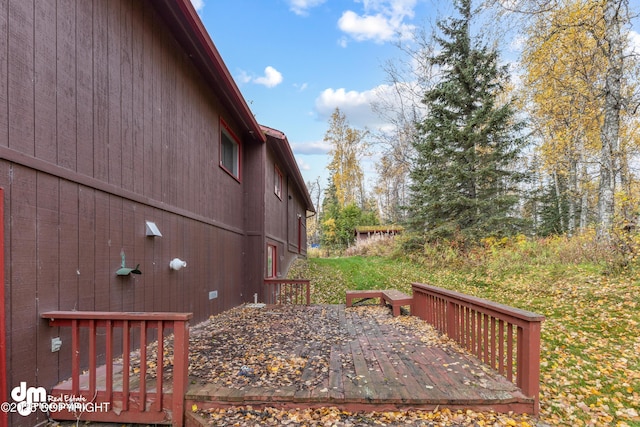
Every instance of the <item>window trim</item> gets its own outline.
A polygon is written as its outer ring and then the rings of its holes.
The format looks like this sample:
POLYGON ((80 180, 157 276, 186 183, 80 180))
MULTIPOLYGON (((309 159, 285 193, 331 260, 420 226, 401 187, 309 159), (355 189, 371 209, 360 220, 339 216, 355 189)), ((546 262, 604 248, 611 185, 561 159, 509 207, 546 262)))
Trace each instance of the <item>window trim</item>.
POLYGON ((277 246, 273 244, 267 243, 266 262, 266 278, 277 278, 277 246), (269 271, 269 263, 271 257, 271 271, 269 271))
POLYGON ((283 175, 277 165, 274 165, 274 193, 281 201, 282 199, 283 181, 283 175))
POLYGON ((242 145, 239 139, 222 118, 220 118, 219 152, 219 166, 227 173, 232 177, 239 182, 241 182, 242 176, 242 164, 241 160, 242 156, 242 145), (237 174, 235 174, 228 167, 224 165, 223 160, 223 134, 231 140, 231 142, 235 143, 237 148, 237 156, 236 160, 237 174))

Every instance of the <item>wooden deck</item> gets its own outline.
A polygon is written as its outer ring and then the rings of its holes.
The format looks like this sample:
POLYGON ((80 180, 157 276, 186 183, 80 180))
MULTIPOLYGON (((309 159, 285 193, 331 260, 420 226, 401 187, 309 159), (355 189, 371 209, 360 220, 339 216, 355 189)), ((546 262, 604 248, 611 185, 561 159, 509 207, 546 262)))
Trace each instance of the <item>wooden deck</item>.
MULTIPOLYGON (((199 409, 247 405, 258 407, 298 408, 332 406, 347 410, 433 409, 438 408, 508 411, 523 413, 533 413, 534 400, 525 396, 515 385, 480 363, 475 357, 461 351, 454 345, 438 338, 426 340, 423 333, 402 325, 402 318, 381 319, 367 315, 363 310, 380 310, 380 308, 347 308, 343 305, 325 306, 346 328, 349 338, 331 347, 327 374, 321 383, 308 387, 304 387, 304 380, 316 374, 303 369, 300 384, 275 388, 252 386, 229 386, 218 384, 192 384, 187 391, 185 406, 188 410, 195 404, 199 409)), ((315 349, 299 346, 305 353, 297 356, 310 357, 315 349)))
MULTIPOLYGON (((127 410, 137 416, 140 422, 181 425, 181 418, 176 418, 176 403, 189 416, 194 404, 200 409, 240 406, 290 408, 336 407, 350 411, 369 411, 448 408, 533 414, 536 403, 534 399, 526 397, 517 386, 415 316, 393 317, 390 308, 377 305, 347 308, 343 305, 328 305, 268 306, 248 314, 245 308, 224 320, 216 318, 193 327, 191 338, 210 345, 200 354, 191 341, 189 358, 191 362, 220 345, 233 345, 245 338, 258 341, 261 336, 284 334, 287 358, 303 362, 293 381, 279 383, 244 377, 236 370, 215 370, 227 362, 241 360, 245 350, 229 354, 230 347, 223 349, 224 361, 211 358, 211 367, 204 371, 189 368, 189 384, 184 400, 175 401, 172 384, 173 369, 163 370, 162 393, 156 394, 156 378, 145 375, 145 391, 140 393, 139 354, 131 353, 130 375, 125 376, 121 361, 113 361, 111 385, 105 366, 98 367, 92 377, 90 372, 79 375, 74 391, 73 381, 66 381, 55 387, 51 394, 83 396, 89 401, 112 402, 112 411, 105 413, 82 414, 82 420, 117 422, 133 422, 121 415, 127 410), (305 324, 320 340, 303 340, 300 324, 305 324), (332 337, 321 331, 323 325, 339 326, 339 332, 332 337), (248 336, 242 326, 247 325, 248 315, 263 321, 248 324, 254 335, 248 336), (128 393, 125 403, 117 403, 128 393), (293 317, 297 322, 286 323, 293 317)), ((77 413, 65 411, 52 414, 53 419, 75 420, 77 413)), ((156 350, 146 354, 154 360, 156 350)), ((164 344, 164 349, 172 349, 172 344, 164 344)))

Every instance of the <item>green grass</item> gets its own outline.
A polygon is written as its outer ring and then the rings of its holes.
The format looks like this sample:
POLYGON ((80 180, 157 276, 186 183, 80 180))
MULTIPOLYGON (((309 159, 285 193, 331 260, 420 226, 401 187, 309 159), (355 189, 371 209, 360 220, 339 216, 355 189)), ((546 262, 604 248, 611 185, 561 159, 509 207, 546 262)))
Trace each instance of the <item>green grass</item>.
POLYGON ((319 259, 311 259, 295 268, 295 274, 312 280, 312 299, 314 303, 344 303, 346 289, 397 289, 410 293, 411 281, 427 283, 532 311, 545 315, 542 333, 541 382, 541 421, 553 426, 640 426, 640 317, 640 269, 633 265, 612 275, 608 266, 590 252, 588 258, 570 253, 576 242, 559 241, 526 242, 504 247, 490 246, 478 253, 462 255, 430 248, 421 255, 405 255, 319 259))

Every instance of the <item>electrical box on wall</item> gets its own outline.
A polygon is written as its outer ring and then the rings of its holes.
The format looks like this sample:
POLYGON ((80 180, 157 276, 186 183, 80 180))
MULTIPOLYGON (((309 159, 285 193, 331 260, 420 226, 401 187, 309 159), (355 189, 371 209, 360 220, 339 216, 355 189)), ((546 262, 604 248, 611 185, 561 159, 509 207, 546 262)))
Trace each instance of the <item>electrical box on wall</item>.
POLYGON ((218 297, 218 291, 216 290, 214 291, 210 291, 209 294, 209 300, 210 300, 214 299, 218 297))

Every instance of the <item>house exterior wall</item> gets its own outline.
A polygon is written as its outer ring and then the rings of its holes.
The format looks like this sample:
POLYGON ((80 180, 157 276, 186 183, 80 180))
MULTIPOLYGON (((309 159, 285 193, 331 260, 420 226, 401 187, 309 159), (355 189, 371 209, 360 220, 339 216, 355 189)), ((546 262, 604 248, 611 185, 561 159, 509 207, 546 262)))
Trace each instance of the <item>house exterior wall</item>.
MULTIPOLYGON (((254 188, 263 189, 264 144, 261 140, 241 139, 243 164, 240 180, 233 178, 219 166, 219 143, 221 119, 239 136, 239 126, 175 40, 150 1, 44 1, 8 0, 0 10, 0 91, 0 187, 4 188, 5 236, 5 309, 7 349, 7 386, 9 390, 20 383, 49 388, 70 375, 70 337, 68 328, 51 328, 38 314, 51 310, 140 311, 193 312, 193 323, 252 299, 252 293, 260 291, 263 276, 262 249, 264 245, 264 198, 254 188), (128 268, 140 264, 141 275, 116 276, 124 252, 128 268), (146 220, 156 223, 163 237, 145 237, 146 220), (181 271, 170 271, 168 263, 177 256, 189 264, 181 271), (62 337, 62 350, 51 353, 51 338, 62 337), (209 300, 209 292, 216 290, 219 297, 209 300)), ((47 419, 38 411, 30 417, 11 417, 10 426, 34 425, 47 419)))
MULTIPOLYGON (((273 144, 282 144, 286 142, 269 137, 267 141, 267 151, 265 171, 265 200, 266 222, 265 229, 266 243, 277 247, 277 277, 285 276, 292 262, 301 256, 306 256, 306 206, 300 193, 292 182, 291 173, 270 147, 273 144), (278 175, 275 171, 276 167, 280 171, 282 180, 282 189, 280 198, 274 192, 278 175), (299 230, 301 230, 301 237, 299 242, 299 230)), ((267 267, 265 263, 265 276, 267 273, 267 267)))

